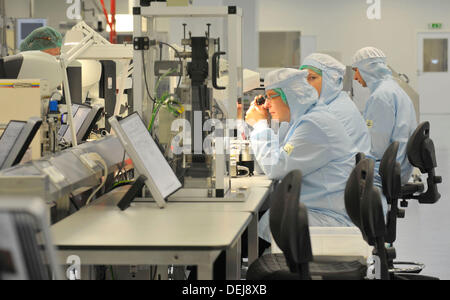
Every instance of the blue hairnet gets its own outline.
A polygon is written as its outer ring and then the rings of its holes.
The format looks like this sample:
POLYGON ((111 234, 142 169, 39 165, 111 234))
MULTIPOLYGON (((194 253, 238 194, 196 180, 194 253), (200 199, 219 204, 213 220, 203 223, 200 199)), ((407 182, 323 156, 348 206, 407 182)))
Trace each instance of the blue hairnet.
POLYGON ((353 66, 358 63, 364 60, 371 58, 386 58, 386 56, 383 51, 374 47, 366 47, 357 51, 353 57, 353 61, 352 64, 353 66))
POLYGON ((373 92, 379 82, 387 78, 392 77, 392 72, 389 68, 386 63, 386 58, 380 58, 369 58, 353 64, 353 67, 358 68, 359 71, 363 79, 366 83, 369 88, 373 92))
POLYGON ((291 115, 291 120, 294 121, 302 116, 313 107, 318 101, 318 94, 314 87, 311 86, 307 81, 308 72, 306 70, 300 71, 302 70, 288 69, 287 68, 273 71, 267 74, 265 80, 265 88, 266 90, 282 89, 286 96, 291 115))
POLYGON ((315 53, 308 56, 302 64, 312 66, 322 71, 322 89, 320 97, 320 100, 327 104, 333 101, 339 94, 343 88, 343 80, 345 73, 346 69, 344 65, 332 57, 325 54, 315 53))

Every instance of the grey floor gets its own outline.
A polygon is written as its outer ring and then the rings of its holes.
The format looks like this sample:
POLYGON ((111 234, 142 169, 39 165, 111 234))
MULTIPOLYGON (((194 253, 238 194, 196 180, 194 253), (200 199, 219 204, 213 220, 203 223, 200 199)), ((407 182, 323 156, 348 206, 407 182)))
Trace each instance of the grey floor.
POLYGON ((395 245, 397 252, 398 260, 405 261, 417 261, 425 263, 426 267, 424 274, 429 275, 436 276, 442 279, 450 280, 450 115, 421 115, 422 121, 430 121, 431 125, 431 135, 435 145, 438 165, 437 174, 443 177, 443 182, 439 187, 439 191, 442 195, 441 199, 437 204, 431 205, 420 205, 412 201, 406 211, 406 215, 405 219, 399 219, 397 241, 395 245))

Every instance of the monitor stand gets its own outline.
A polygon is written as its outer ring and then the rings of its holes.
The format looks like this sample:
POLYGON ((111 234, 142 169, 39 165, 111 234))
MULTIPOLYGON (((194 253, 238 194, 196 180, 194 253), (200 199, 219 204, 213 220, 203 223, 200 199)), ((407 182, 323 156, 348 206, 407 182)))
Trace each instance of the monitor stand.
POLYGON ((132 202, 134 201, 138 193, 142 191, 142 190, 145 185, 146 177, 142 175, 140 175, 136 180, 131 187, 123 197, 120 201, 117 206, 122 210, 120 211, 124 211, 130 207, 132 202))

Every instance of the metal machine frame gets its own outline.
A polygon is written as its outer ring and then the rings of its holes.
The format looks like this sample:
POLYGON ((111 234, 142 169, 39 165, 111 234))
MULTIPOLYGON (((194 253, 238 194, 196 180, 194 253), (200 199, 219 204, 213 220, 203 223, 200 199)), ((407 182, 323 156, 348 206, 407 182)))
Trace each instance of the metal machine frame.
MULTIPOLYGON (((64 71, 64 90, 67 91, 66 98, 69 122, 74 146, 77 146, 75 129, 73 125, 73 120, 71 108, 72 101, 71 100, 67 72, 67 68, 70 64, 72 62, 79 59, 88 59, 125 60, 130 61, 133 57, 132 45, 116 45, 112 44, 91 28, 83 21, 74 26, 73 28, 83 33, 84 37, 82 41, 65 53, 61 54, 61 64, 64 71)), ((115 113, 117 115, 120 110, 121 98, 123 94, 125 80, 130 74, 127 67, 127 70, 123 70, 122 75, 123 73, 122 79, 119 84, 119 100, 116 102, 115 113)))
MULTIPOLYGON (((209 7, 167 7, 167 3, 151 2, 150 6, 141 6, 139 0, 135 0, 133 9, 134 19, 134 41, 133 100, 134 104, 133 111, 138 112, 147 123, 150 117, 146 114, 147 103, 143 100, 147 98, 146 89, 142 73, 151 68, 145 68, 145 62, 141 51, 148 51, 157 45, 151 45, 150 40, 158 38, 155 30, 157 18, 226 18, 227 22, 227 31, 228 43, 227 47, 228 75, 229 80, 225 92, 228 100, 224 104, 227 112, 226 119, 237 119, 237 101, 243 97, 242 39, 242 9, 235 6, 209 7), (143 18, 147 18, 148 29, 145 34, 142 29, 143 18)), ((192 201, 202 201, 214 199, 221 201, 246 201, 235 197, 230 193, 231 187, 227 173, 227 154, 214 154, 212 169, 214 176, 212 188, 198 188, 186 186, 168 200, 186 198, 192 201)), ((208 88, 213 88, 215 78, 211 78, 214 70, 213 63, 209 62, 208 88)), ((148 82, 153 83, 155 78, 154 72, 150 72, 148 82)), ((149 90, 153 91, 154 87, 150 84, 149 90)), ((194 136, 193 142, 196 146, 197 140, 194 136)), ((209 49, 209 55, 215 54, 209 49)), ((197 122, 190 126, 198 126, 197 122)))
MULTIPOLYGON (((165 3, 152 2, 150 7, 141 6, 139 0, 134 0, 134 6, 133 10, 134 18, 134 30, 133 35, 135 39, 156 34, 153 30, 155 27, 156 18, 178 18, 187 17, 206 18, 210 17, 223 18, 227 18, 228 46, 228 58, 229 68, 229 85, 227 88, 229 101, 227 104, 229 114, 228 119, 237 119, 237 109, 236 100, 242 98, 243 94, 243 79, 242 56, 242 9, 234 6, 212 7, 167 7, 165 3), (150 27, 150 32, 144 33, 142 29, 142 17, 148 18, 148 23, 150 27)), ((133 79, 134 93, 134 105, 133 110, 143 116, 143 99, 145 99, 144 84, 142 77, 144 69, 141 50, 137 50, 135 45, 133 61, 134 65, 133 79)))

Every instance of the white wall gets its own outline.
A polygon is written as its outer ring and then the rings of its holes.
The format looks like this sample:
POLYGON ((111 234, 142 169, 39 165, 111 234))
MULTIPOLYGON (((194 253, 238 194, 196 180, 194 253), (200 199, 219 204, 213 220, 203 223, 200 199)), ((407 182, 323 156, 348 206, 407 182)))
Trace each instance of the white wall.
MULTIPOLYGON (((183 23, 187 24, 186 34, 188 38, 189 31, 191 31, 193 36, 205 36, 205 32, 207 32, 207 24, 211 24, 211 30, 210 28, 211 37, 223 37, 223 21, 219 18, 172 18, 170 24, 170 29, 169 33, 170 42, 180 45, 183 38, 183 23)), ((195 0, 192 6, 223 6, 223 0, 195 0)))
MULTIPOLYGON (((258 0, 194 0, 193 5, 196 6, 237 6, 243 9, 243 67, 248 69, 257 70, 259 62, 259 55, 258 51, 259 39, 258 30, 259 26, 258 9, 258 0)), ((158 31, 170 30, 170 35, 169 39, 171 43, 180 44, 183 34, 183 23, 187 24, 187 31, 192 31, 192 36, 203 36, 207 29, 206 23, 211 23, 211 36, 215 38, 221 37, 221 51, 227 51, 226 29, 227 23, 224 18, 188 18, 186 19, 178 18, 171 20, 170 25, 165 25, 164 22, 158 23, 158 31), (168 28, 164 27, 171 26, 168 28)))
MULTIPOLYGON (((259 0, 194 0, 194 6, 222 6, 235 5, 243 8, 244 14, 243 28, 244 32, 243 37, 243 66, 250 69, 257 70, 259 62, 259 56, 258 49, 259 41, 258 6, 259 0)), ((211 22, 211 35, 214 37, 221 37, 223 46, 222 49, 225 49, 227 41, 223 31, 227 24, 220 19, 216 18, 212 19, 174 19, 170 23, 164 22, 159 22, 158 30, 170 32, 170 42, 180 44, 183 34, 183 29, 182 24, 186 23, 194 36, 204 35, 207 28, 206 24, 211 22)), ((70 4, 66 4, 66 0, 35 0, 35 10, 34 14, 36 18, 44 18, 48 19, 48 25, 58 29, 61 22, 76 22, 67 19, 66 12, 70 4)), ((30 16, 30 0, 6 0, 6 9, 8 17, 15 18, 26 18, 30 16)), ((121 14, 125 14, 129 13, 129 1, 125 0, 117 0, 117 13, 121 14)), ((86 9, 90 9, 94 7, 91 0, 86 0, 85 5, 86 9)), ((91 11, 84 13, 89 20, 93 20, 91 11)), ((110 0, 106 0, 105 2, 108 12, 110 9, 110 0)), ((99 13, 97 11, 97 15, 103 17, 103 12, 99 13)), ((94 0, 100 6, 99 0, 94 0)))
POLYGON ((29 0, 5 0, 5 8, 7 17, 22 18, 26 18, 30 17, 30 4, 29 0))
POLYGON ((259 46, 259 7, 259 0, 224 0, 224 5, 229 6, 237 6, 243 9, 243 21, 242 25, 243 31, 243 58, 242 56, 243 63, 243 67, 246 68, 257 71, 259 66, 259 52, 257 49, 259 46))
MULTIPOLYGON (((66 0, 34 0, 35 3, 34 18, 46 18, 48 21, 48 25, 58 30, 60 23, 69 21, 76 22, 76 20, 68 20, 66 13, 68 8, 72 4, 67 4, 66 0)), ((7 17, 12 18, 26 18, 30 17, 30 0, 6 0, 5 5, 7 17)), ((116 14, 128 14, 129 10, 128 1, 124 0, 116 0, 116 14)), ((96 20, 99 16, 103 18, 103 12, 99 12, 96 10, 97 17, 92 18, 92 12, 85 12, 85 14, 89 20, 96 20)), ((101 7, 99 0, 85 0, 85 8, 90 9, 95 6, 91 3, 94 1, 101 7)), ((105 5, 109 13, 110 11, 110 0, 106 0, 105 5)))
POLYGON ((317 35, 317 51, 336 51, 341 54, 343 63, 350 64, 353 53, 362 47, 369 46, 379 47, 387 54, 390 65, 399 72, 405 73, 410 77, 412 86, 417 89, 417 31, 428 31, 428 23, 435 22, 443 22, 443 31, 450 31, 450 1, 442 0, 381 0, 382 18, 378 21, 368 19, 366 13, 368 6, 365 0, 276 0, 259 0, 260 31, 291 30, 301 30, 303 35, 317 35))

